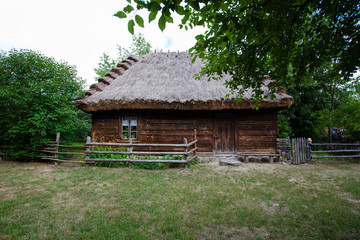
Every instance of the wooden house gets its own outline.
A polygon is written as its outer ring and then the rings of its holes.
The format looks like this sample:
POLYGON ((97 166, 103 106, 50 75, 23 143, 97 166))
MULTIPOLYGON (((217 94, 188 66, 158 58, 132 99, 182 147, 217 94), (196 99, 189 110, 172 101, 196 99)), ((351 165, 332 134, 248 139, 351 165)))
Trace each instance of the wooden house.
POLYGON ((275 99, 269 100, 267 85, 273 80, 263 79, 264 100, 260 104, 260 110, 254 110, 254 105, 251 101, 251 90, 245 92, 242 101, 236 103, 235 98, 223 83, 231 77, 227 75, 220 81, 209 81, 205 79, 195 80, 193 75, 199 72, 203 64, 198 58, 193 64, 190 56, 185 53, 154 53, 143 56, 131 57, 120 63, 110 72, 93 84, 87 92, 85 98, 77 101, 78 108, 92 114, 92 135, 97 139, 104 138, 108 140, 127 141, 132 138, 133 142, 152 143, 183 143, 184 136, 192 142, 195 128, 197 132, 199 153, 271 152, 276 151, 276 138, 278 133, 277 120, 278 112, 291 106, 294 99, 283 91, 275 94, 275 99))

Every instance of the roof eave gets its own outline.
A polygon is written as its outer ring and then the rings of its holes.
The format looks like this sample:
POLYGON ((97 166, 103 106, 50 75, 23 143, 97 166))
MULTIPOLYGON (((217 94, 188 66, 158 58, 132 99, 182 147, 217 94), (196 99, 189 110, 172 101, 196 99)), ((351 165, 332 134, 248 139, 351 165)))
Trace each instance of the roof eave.
MULTIPOLYGON (((135 101, 131 102, 117 101, 101 101, 95 104, 91 104, 85 100, 78 100, 76 103, 77 107, 86 112, 109 111, 115 110, 130 109, 146 109, 177 110, 191 110, 195 111, 204 110, 212 111, 221 110, 231 110, 252 109, 256 107, 256 103, 249 100, 243 100, 239 102, 232 100, 215 101, 199 102, 194 101, 188 102, 177 102, 143 101, 135 101)), ((293 103, 293 97, 283 98, 277 101, 261 101, 259 107, 260 109, 267 108, 288 109, 293 103)))

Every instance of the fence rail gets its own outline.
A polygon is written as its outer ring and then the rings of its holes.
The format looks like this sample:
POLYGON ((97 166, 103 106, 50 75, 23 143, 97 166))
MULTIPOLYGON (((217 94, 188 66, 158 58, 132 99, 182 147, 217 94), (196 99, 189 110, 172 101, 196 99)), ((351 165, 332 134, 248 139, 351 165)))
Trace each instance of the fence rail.
POLYGON ((330 158, 328 159, 337 158, 353 158, 357 161, 359 162, 360 160, 360 142, 355 142, 357 143, 314 143, 310 144, 310 148, 311 158, 314 159, 319 159, 330 158), (348 149, 334 149, 336 150, 331 149, 314 151, 312 150, 312 146, 325 146, 329 148, 330 147, 338 146, 343 147, 349 146, 353 147, 357 147, 358 148, 348 149), (316 156, 312 155, 315 153, 351 153, 353 154, 345 155, 334 155, 320 156, 316 156))

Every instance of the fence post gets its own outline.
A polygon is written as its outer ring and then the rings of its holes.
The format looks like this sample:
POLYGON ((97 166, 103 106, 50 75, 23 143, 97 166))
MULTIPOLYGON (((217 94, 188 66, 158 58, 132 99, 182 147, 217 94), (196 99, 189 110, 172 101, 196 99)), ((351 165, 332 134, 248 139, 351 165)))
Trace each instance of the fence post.
POLYGON ((130 136, 129 143, 128 152, 130 153, 129 156, 129 168, 133 167, 132 166, 132 153, 133 149, 132 144, 132 140, 130 136))
POLYGON ((295 139, 294 137, 291 141, 292 148, 291 155, 291 163, 295 165, 296 164, 295 161, 295 151, 296 153, 295 146, 295 139))
MULTIPOLYGON (((360 163, 360 157, 356 158, 354 160, 358 163, 360 163)), ((360 151, 360 141, 355 142, 358 144, 358 147, 357 147, 360 151)), ((360 154, 359 152, 358 154, 360 154)), ((355 154, 356 154, 356 153, 355 152, 355 154)))
MULTIPOLYGON (((194 148, 196 149, 197 147, 197 141, 196 143, 197 139, 197 131, 198 130, 194 129, 194 142, 195 140, 194 148)), ((195 157, 196 155, 197 157, 197 150, 194 151, 194 152, 195 157)))
POLYGON ((89 136, 87 136, 86 141, 86 148, 85 154, 86 156, 85 161, 87 164, 90 160, 90 149, 91 137, 89 136))
POLYGON ((60 139, 60 135, 59 131, 56 135, 56 139, 55 150, 56 151, 54 164, 57 165, 58 165, 58 161, 57 161, 59 157, 58 151, 59 152, 60 139))
POLYGON ((312 149, 311 148, 312 144, 308 142, 308 162, 311 163, 312 163, 312 154, 311 156, 312 149))
POLYGON ((184 151, 185 155, 184 153, 186 163, 184 163, 184 168, 188 168, 188 162, 187 164, 188 157, 187 152, 188 154, 188 141, 185 137, 184 139, 184 143, 185 147, 184 146, 184 151))

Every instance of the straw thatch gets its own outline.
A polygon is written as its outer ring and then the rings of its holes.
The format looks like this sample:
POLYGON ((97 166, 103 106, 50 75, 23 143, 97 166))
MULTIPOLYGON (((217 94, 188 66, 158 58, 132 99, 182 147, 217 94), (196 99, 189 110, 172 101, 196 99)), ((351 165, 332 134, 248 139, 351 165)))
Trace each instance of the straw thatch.
MULTIPOLYGON (((198 59, 192 64, 191 58, 188 54, 184 53, 154 53, 142 56, 135 57, 131 57, 121 63, 104 77, 100 78, 98 83, 92 85, 86 94, 85 99, 77 100, 77 106, 84 111, 89 112, 108 110, 131 109, 168 109, 191 110, 214 110, 237 109, 247 109, 255 106, 251 101, 252 94, 251 90, 246 91, 241 102, 235 102, 235 96, 225 97, 231 91, 225 87, 224 82, 230 79, 229 75, 218 81, 209 81, 205 78, 198 80, 194 80, 194 75, 198 73, 203 65, 202 61, 198 59)), ((275 99, 271 100, 267 97, 268 91, 267 85, 273 80, 265 79, 263 89, 265 98, 261 103, 260 108, 287 108, 292 104, 293 98, 283 92, 279 92, 275 94, 275 99)))

